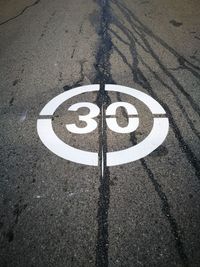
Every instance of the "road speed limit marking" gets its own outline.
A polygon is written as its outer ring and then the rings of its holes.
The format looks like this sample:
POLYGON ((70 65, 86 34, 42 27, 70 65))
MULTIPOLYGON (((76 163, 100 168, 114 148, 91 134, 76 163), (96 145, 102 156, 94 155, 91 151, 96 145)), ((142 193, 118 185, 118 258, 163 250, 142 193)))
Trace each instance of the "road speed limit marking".
MULTIPOLYGON (((96 117, 100 114, 100 110, 98 106, 92 103, 86 102, 82 102, 74 104, 67 110, 72 111, 78 111, 79 108, 86 107, 89 109, 89 113, 86 115, 79 116, 79 121, 83 121, 88 125, 84 127, 78 127, 74 124, 66 124, 66 127, 70 132, 78 134, 82 134, 89 133, 93 131, 97 128, 97 122, 93 119, 96 117)), ((110 130, 114 131, 118 133, 128 133, 132 132, 136 130, 139 124, 139 118, 129 118, 129 122, 127 126, 125 127, 120 127, 117 123, 117 122, 116 118, 106 118, 106 120, 107 124, 110 129, 110 130)), ((106 115, 114 115, 116 114, 116 110, 118 107, 122 107, 126 108, 128 115, 132 115, 137 114, 137 111, 134 106, 128 103, 124 102, 116 102, 108 106, 106 111, 106 115)))
MULTIPOLYGON (((123 164, 137 160, 146 156, 149 154, 162 144, 166 137, 169 129, 169 122, 167 117, 155 117, 153 120, 153 125, 150 133, 143 141, 129 148, 123 150, 111 152, 107 152, 107 166, 113 166, 123 164)), ((98 165, 98 153, 81 150, 73 147, 63 142, 55 133, 52 126, 52 120, 49 118, 41 118, 37 120, 37 127, 38 135, 45 146, 54 153, 62 158, 78 163, 87 165, 96 166, 98 165)), ((109 129, 114 132, 123 134, 134 132, 138 127, 140 118, 138 117, 138 113, 134 105, 127 102, 114 102, 108 106, 105 112, 106 118, 105 120, 109 129), (126 111, 128 118, 128 125, 124 127, 118 125, 116 117, 116 111, 118 107, 123 107, 126 111), (108 117, 106 116, 112 116, 112 118, 108 117)), ((78 113, 79 109, 85 107, 89 109, 88 115, 79 115, 79 121, 85 122, 85 127, 79 127, 74 123, 65 125, 67 131, 76 134, 89 134, 95 130, 98 126, 96 118, 100 113, 99 107, 93 103, 87 102, 79 102, 72 105, 68 109, 69 111, 73 111, 78 113)), ((109 92, 119 92, 130 96, 143 102, 148 108, 153 115, 160 115, 166 114, 164 109, 158 102, 148 95, 135 89, 118 85, 105 85, 105 90, 109 92)), ((57 96, 47 103, 40 113, 43 116, 52 116, 60 105, 71 98, 84 93, 99 91, 101 86, 97 85, 88 85, 79 87, 63 93, 57 96)))

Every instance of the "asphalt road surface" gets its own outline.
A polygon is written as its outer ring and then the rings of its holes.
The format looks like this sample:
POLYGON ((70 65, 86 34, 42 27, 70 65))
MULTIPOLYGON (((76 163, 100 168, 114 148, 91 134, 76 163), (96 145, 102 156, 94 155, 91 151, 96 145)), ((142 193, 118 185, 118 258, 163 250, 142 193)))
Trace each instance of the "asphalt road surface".
POLYGON ((60 267, 64 266, 85 267, 95 266, 100 267, 141 267, 200 266, 200 122, 199 118, 200 112, 200 0, 149 0, 56 0, 0 0, 0 169, 0 267, 60 267), (51 114, 47 112, 40 113, 49 101, 61 94, 62 102, 56 106, 51 114), (160 110, 165 112, 153 112, 139 96, 153 100, 152 110, 158 104, 160 110), (160 122, 153 135, 153 141, 148 139, 154 122, 160 122), (108 91, 108 84, 113 84, 113 90, 108 91), (137 92, 139 97, 131 96, 131 92, 137 92), (128 94, 122 91, 126 88, 117 85, 128 87, 128 94), (85 91, 72 96, 79 89, 85 91), (41 121, 41 130, 36 128, 41 121), (43 126, 49 123, 50 127, 43 126))

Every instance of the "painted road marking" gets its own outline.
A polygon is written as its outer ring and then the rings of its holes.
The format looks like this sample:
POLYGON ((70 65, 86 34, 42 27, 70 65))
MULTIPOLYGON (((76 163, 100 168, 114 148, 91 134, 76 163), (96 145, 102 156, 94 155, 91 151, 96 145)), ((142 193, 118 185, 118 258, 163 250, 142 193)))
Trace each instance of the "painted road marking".
MULTIPOLYGON (((89 109, 89 113, 87 115, 83 115, 79 116, 79 121, 87 122, 85 127, 78 127, 74 124, 66 124, 66 129, 72 133, 80 134, 84 134, 89 133, 93 131, 97 128, 97 122, 93 119, 96 117, 100 114, 100 110, 98 106, 92 103, 88 102, 82 102, 74 104, 68 108, 69 111, 78 111, 78 109, 85 107, 89 109)), ((110 129, 111 130, 118 133, 129 133, 134 131, 138 128, 139 124, 139 118, 129 118, 128 125, 125 127, 120 127, 117 122, 117 118, 106 118, 106 120, 107 124, 110 129)), ((106 116, 114 116, 116 115, 116 111, 118 107, 124 107, 126 110, 128 115, 134 115, 138 114, 137 111, 133 105, 125 102, 115 102, 108 106, 107 110, 106 111, 106 116)))
MULTIPOLYGON (((120 127, 117 122, 117 119, 115 118, 106 118, 106 121, 109 128, 111 130, 118 133, 129 133, 133 132, 138 128, 139 124, 139 118, 130 118, 129 116, 128 121, 128 125, 125 127, 120 127)), ((118 107, 124 107, 128 116, 133 115, 138 115, 138 113, 136 109, 132 104, 125 102, 115 102, 108 106, 107 110, 106 111, 106 116, 114 116, 116 115, 116 111, 118 107)))
POLYGON ((89 109, 89 113, 86 115, 79 115, 79 121, 87 122, 85 127, 78 127, 74 124, 66 124, 66 126, 67 130, 73 133, 82 134, 90 133, 90 132, 94 131, 97 127, 97 122, 93 119, 98 116, 100 112, 100 110, 98 106, 92 103, 86 102, 82 102, 74 104, 67 110, 72 111, 79 111, 77 110, 83 107, 87 107, 89 109))
MULTIPOLYGON (((111 152, 107 152, 107 166, 114 166, 131 162, 143 158, 149 154, 162 144, 166 137, 169 129, 169 123, 168 118, 164 117, 153 119, 153 126, 151 131, 147 137, 140 143, 129 148, 123 150, 111 152)), ((41 140, 46 147, 61 158, 86 165, 98 166, 98 153, 85 151, 83 150, 77 149, 61 141, 55 133, 52 126, 52 119, 43 118, 37 120, 37 128, 38 134, 41 140)), ((138 113, 136 109, 132 104, 125 102, 116 102, 109 105, 105 113, 108 116, 115 116, 117 108, 121 107, 125 108, 128 116, 128 124, 125 128, 118 125, 116 118, 106 118, 106 123, 110 130, 121 134, 135 131, 139 125, 139 117, 130 117, 131 115, 138 116, 138 113)), ((77 112, 81 107, 86 107, 90 110, 87 115, 80 115, 78 120, 86 122, 86 126, 81 128, 74 124, 66 124, 66 129, 72 133, 81 134, 86 134, 90 133, 96 129, 98 125, 95 119, 100 113, 100 110, 98 106, 89 102, 81 102, 71 105, 68 110, 77 112)), ((138 90, 123 86, 117 85, 105 85, 105 90, 107 91, 124 93, 134 98, 139 100, 145 104, 153 115, 167 114, 160 104, 150 96, 138 90)), ((82 94, 101 90, 99 85, 90 85, 88 86, 82 86, 63 93, 57 96, 47 103, 40 113, 40 115, 52 116, 57 109, 62 103, 75 96, 82 94)))

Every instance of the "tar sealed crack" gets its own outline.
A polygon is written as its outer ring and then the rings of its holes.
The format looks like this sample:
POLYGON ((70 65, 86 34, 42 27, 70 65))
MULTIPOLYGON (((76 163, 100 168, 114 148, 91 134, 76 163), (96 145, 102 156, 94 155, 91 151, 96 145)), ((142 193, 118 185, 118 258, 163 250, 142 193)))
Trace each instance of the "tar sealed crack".
POLYGON ((36 5, 40 2, 40 0, 36 0, 33 4, 26 6, 20 13, 13 17, 1 23, 0 22, 0 26, 5 24, 17 18, 23 14, 26 10, 36 5))
POLYGON ((80 62, 80 76, 79 80, 75 82, 71 85, 65 85, 63 88, 64 91, 67 91, 73 88, 75 88, 81 86, 83 82, 85 77, 84 72, 84 64, 86 61, 87 60, 83 60, 81 61, 80 62))
MULTIPOLYGON (((197 177, 199 176, 199 162, 189 146, 185 141, 180 130, 177 125, 173 117, 170 109, 166 103, 160 99, 153 89, 150 83, 141 70, 139 66, 140 61, 154 76, 157 80, 173 94, 180 108, 186 116, 187 121, 194 133, 198 136, 195 126, 189 117, 188 117, 185 109, 181 103, 177 94, 161 79, 157 73, 153 72, 151 68, 145 61, 139 53, 137 48, 138 46, 154 58, 161 69, 169 78, 180 92, 187 98, 195 112, 199 113, 199 108, 195 102, 180 84, 174 75, 170 73, 164 65, 154 49, 151 46, 146 35, 148 35, 161 45, 168 51, 175 56, 181 67, 187 70, 199 79, 199 74, 197 73, 198 67, 192 64, 170 47, 150 30, 137 18, 133 12, 128 9, 125 5, 118 1, 112 0, 113 3, 118 6, 124 17, 131 26, 132 31, 125 27, 117 17, 113 18, 113 23, 127 38, 126 42, 113 30, 109 30, 119 41, 124 43, 129 49, 131 54, 132 64, 131 64, 122 51, 119 50, 117 46, 113 46, 113 48, 118 54, 131 71, 133 76, 133 81, 141 86, 154 98, 163 106, 167 113, 171 125, 177 139, 188 160, 196 171, 197 177)), ((158 182, 152 171, 148 165, 145 159, 141 159, 140 161, 150 180, 161 202, 161 209, 169 223, 175 241, 175 245, 183 266, 189 266, 188 258, 185 251, 180 231, 176 221, 172 214, 168 199, 161 186, 158 182)), ((130 139, 133 145, 137 144, 137 139, 134 132, 130 134, 130 139)), ((155 151, 153 156, 160 154, 165 155, 169 152, 163 147, 160 151, 155 151)), ((119 93, 117 96, 118 101, 121 101, 119 93)), ((126 114, 123 116, 127 117, 126 114)))
POLYGON ((114 83, 111 74, 110 67, 110 56, 112 52, 113 45, 111 39, 108 29, 110 24, 112 15, 109 3, 109 0, 98 0, 98 4, 100 8, 100 23, 98 29, 98 34, 100 40, 96 57, 95 67, 96 71, 96 76, 93 82, 100 84, 100 89, 97 95, 96 102, 100 109, 100 115, 101 117, 98 129, 99 131, 99 154, 100 178, 99 194, 98 207, 97 218, 98 228, 96 246, 96 266, 101 267, 107 267, 108 265, 109 234, 108 229, 108 216, 110 197, 110 174, 109 167, 106 166, 107 158, 106 159, 107 151, 107 127, 105 119, 105 111, 107 107, 111 102, 110 98, 108 94, 105 90, 105 84, 114 83))
POLYGON ((186 254, 180 233, 177 223, 171 212, 171 210, 168 199, 162 188, 154 176, 153 172, 151 170, 144 159, 141 159, 140 161, 150 180, 153 185, 156 192, 159 197, 161 202, 161 207, 163 215, 164 214, 170 225, 171 231, 174 237, 175 243, 176 248, 181 259, 183 266, 187 267, 188 265, 189 267, 188 258, 186 254))
POLYGON ((178 142, 188 161, 195 170, 197 178, 200 178, 200 163, 197 157, 185 140, 181 130, 175 120, 170 108, 158 95, 153 89, 150 83, 141 69, 139 65, 139 61, 151 72, 155 79, 161 83, 165 89, 169 90, 172 94, 179 107, 184 115, 187 122, 195 135, 199 138, 199 133, 195 124, 189 116, 187 110, 181 102, 179 94, 182 94, 190 104, 195 113, 200 114, 200 109, 198 104, 180 83, 176 77, 166 67, 159 56, 156 50, 152 46, 148 37, 150 37, 161 46, 169 53, 174 56, 178 63, 180 64, 181 68, 193 74, 198 79, 200 78, 200 74, 198 72, 200 68, 189 61, 177 52, 159 37, 155 34, 145 25, 141 22, 137 16, 122 3, 115 0, 110 1, 117 6, 122 13, 132 29, 130 30, 116 17, 112 17, 112 23, 126 36, 128 41, 123 41, 116 32, 112 30, 109 31, 121 42, 127 45, 131 54, 132 65, 128 60, 122 51, 119 50, 117 46, 113 46, 113 49, 117 52, 124 62, 132 72, 134 82, 141 86, 155 99, 164 107, 170 122, 171 127, 178 142), (159 74, 153 71, 152 69, 138 51, 138 47, 142 49, 150 55, 155 61, 162 71, 174 85, 174 87, 169 86, 159 75, 159 74), (178 93, 173 89, 177 89, 178 93))

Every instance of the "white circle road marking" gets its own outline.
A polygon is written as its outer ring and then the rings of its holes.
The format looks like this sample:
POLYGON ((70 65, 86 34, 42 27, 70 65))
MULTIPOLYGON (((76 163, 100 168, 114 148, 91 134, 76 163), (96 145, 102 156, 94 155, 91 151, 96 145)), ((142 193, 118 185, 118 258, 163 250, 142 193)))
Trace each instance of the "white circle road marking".
MULTIPOLYGON (((93 166, 98 166, 98 153, 84 151, 73 147, 65 143, 57 137, 53 129, 51 119, 38 119, 37 124, 37 128, 38 134, 41 140, 46 147, 55 154, 64 159, 78 163, 93 166)), ((40 115, 53 115, 56 110, 62 103, 71 98, 80 94, 88 92, 98 91, 100 87, 97 85, 91 85, 87 86, 82 86, 65 92, 55 97, 47 103, 40 113, 40 115)))
POLYGON ((114 152, 108 152, 107 155, 107 166, 112 166, 119 165, 138 160, 146 156, 156 149, 158 146, 162 144, 166 137, 168 132, 169 126, 168 118, 154 118, 154 120, 153 127, 149 135, 140 143, 134 146, 127 149, 114 152))
MULTIPOLYGON (((151 131, 147 137, 140 143, 134 146, 124 150, 113 152, 107 152, 107 166, 112 166, 119 165, 138 160, 146 156, 156 149, 156 148, 162 144, 166 137, 169 129, 169 123, 168 118, 154 118, 153 127, 151 131)), ((144 103, 150 110, 154 115, 159 114, 166 114, 166 113, 162 106, 155 100, 150 96, 138 90, 123 86, 117 85, 106 85, 105 90, 110 91, 120 92, 125 94, 130 95, 138 99, 144 103)))
POLYGON ((51 119, 38 119, 37 124, 37 128, 39 136, 45 146, 55 154, 64 159, 78 163, 88 165, 94 166, 98 166, 98 153, 84 151, 79 149, 74 148, 68 145, 58 138, 53 129, 51 119))
MULTIPOLYGON (((166 137, 169 129, 169 123, 168 118, 162 118, 154 118, 152 130, 144 140, 138 144, 129 148, 123 150, 111 152, 107 152, 107 166, 113 166, 128 163, 137 160, 146 156, 149 154, 162 144, 166 137)), ((65 143, 57 137, 52 126, 52 120, 44 118, 42 119, 38 119, 37 124, 37 128, 38 134, 41 140, 46 147, 61 158, 85 165, 98 166, 98 153, 85 151, 83 150, 77 149, 65 143)), ((105 85, 105 90, 124 93, 129 95, 143 102, 149 109, 153 115, 158 114, 167 114, 159 103, 150 96, 138 90, 123 86, 117 85, 105 85)), ((47 103, 40 113, 40 115, 48 115, 52 116, 59 106, 64 102, 73 97, 83 93, 98 91, 101 87, 96 84, 94 85, 82 86, 63 93, 57 96, 47 103)), ((94 119, 99 113, 99 108, 94 104, 87 102, 83 102, 72 105, 70 108, 75 111, 80 107, 88 107, 90 111, 88 115, 83 116, 79 116, 79 119, 86 122, 87 126, 83 128, 79 128, 74 124, 66 125, 66 128, 71 131, 81 134, 80 129, 84 133, 90 132, 96 128, 97 124, 94 119)), ((115 118, 107 118, 106 120, 109 128, 114 131, 121 133, 133 131, 139 126, 139 118, 129 118, 129 122, 127 127, 120 127, 118 126, 115 118)), ((133 105, 125 102, 116 102, 118 103, 113 103, 106 109, 106 115, 115 115, 117 107, 122 106, 126 108, 128 115, 138 115, 137 111, 133 105)))
POLYGON ((67 100, 73 97, 83 93, 90 92, 99 91, 100 86, 98 84, 94 84, 94 85, 81 86, 74 89, 72 89, 63 93, 62 93, 55 97, 47 103, 40 113, 40 115, 53 115, 54 113, 61 104, 67 100))

